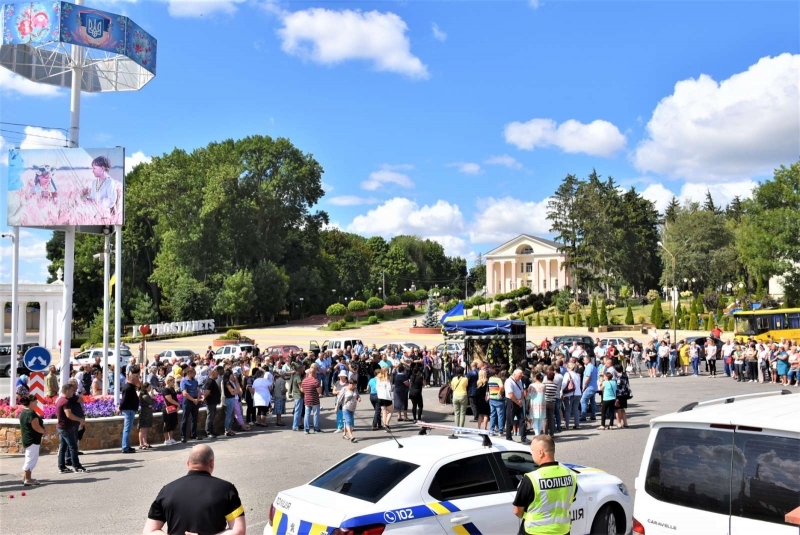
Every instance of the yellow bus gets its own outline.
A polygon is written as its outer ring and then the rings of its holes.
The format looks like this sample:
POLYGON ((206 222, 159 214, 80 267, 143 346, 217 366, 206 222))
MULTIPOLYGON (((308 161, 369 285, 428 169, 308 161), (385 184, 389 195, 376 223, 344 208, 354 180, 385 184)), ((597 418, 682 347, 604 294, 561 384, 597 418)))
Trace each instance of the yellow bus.
POLYGON ((733 314, 735 322, 734 337, 751 337, 763 341, 771 338, 777 342, 783 339, 800 341, 800 308, 791 308, 789 309, 780 309, 745 311, 736 312, 733 314))

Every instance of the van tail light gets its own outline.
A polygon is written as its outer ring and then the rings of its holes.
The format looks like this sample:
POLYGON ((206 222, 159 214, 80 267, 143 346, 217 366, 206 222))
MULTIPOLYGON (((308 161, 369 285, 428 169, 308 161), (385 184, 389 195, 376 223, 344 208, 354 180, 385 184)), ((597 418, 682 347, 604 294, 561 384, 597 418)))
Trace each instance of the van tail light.
POLYGON ((645 534, 645 529, 643 525, 634 517, 633 520, 633 526, 632 531, 634 534, 643 535, 645 534))
POLYGON ((350 529, 346 528, 338 528, 333 531, 332 535, 382 535, 386 526, 383 524, 372 525, 350 529))
POLYGON ((268 522, 271 527, 273 525, 273 521, 275 514, 276 510, 274 504, 270 506, 269 514, 269 518, 268 522))

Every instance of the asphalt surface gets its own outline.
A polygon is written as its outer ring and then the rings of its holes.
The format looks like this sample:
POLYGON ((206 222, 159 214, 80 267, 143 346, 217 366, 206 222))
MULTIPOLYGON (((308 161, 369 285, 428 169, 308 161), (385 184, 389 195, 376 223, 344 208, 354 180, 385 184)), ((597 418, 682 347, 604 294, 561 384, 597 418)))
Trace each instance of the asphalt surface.
MULTIPOLYGON (((121 534, 140 533, 151 502, 164 484, 185 474, 189 444, 169 447, 159 446, 149 451, 125 455, 116 450, 88 452, 81 459, 91 473, 60 475, 57 470, 55 453, 42 456, 33 475, 45 484, 36 488, 20 485, 22 456, 0 455, 0 532, 5 535, 26 534, 121 534)), ((336 428, 332 397, 322 400, 322 427, 327 433, 309 436, 273 426, 259 432, 241 433, 234 437, 203 442, 211 443, 217 460, 214 475, 235 482, 245 506, 249 533, 262 533, 267 522, 270 503, 280 490, 304 484, 348 454, 370 444, 389 439, 385 432, 370 432, 372 409, 368 399, 363 400, 356 414, 356 434, 361 443, 351 444, 332 432, 336 428)), ((674 411, 689 402, 738 394, 779 390, 778 386, 753 383, 734 383, 731 379, 700 377, 632 379, 633 398, 628 409, 630 429, 598 432, 599 421, 582 424, 582 429, 557 435, 557 458, 562 461, 598 467, 620 477, 632 492, 649 430, 648 422, 653 417, 674 411)), ((447 408, 439 406, 434 388, 425 390, 425 419, 438 422, 452 421, 447 408)), ((407 424, 398 426, 398 436, 411 436, 418 430, 407 424)))

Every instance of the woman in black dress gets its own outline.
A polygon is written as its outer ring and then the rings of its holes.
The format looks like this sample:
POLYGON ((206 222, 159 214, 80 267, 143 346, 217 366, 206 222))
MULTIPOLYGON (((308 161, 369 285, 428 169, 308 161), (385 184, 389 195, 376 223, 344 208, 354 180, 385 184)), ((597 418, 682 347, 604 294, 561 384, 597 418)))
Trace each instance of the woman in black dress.
POLYGON ((417 420, 422 420, 423 401, 422 392, 424 385, 423 369, 417 367, 413 371, 409 387, 409 398, 412 404, 412 415, 413 423, 417 423, 417 420))
POLYGON ((478 429, 483 429, 488 430, 488 426, 490 413, 490 404, 488 400, 488 378, 485 369, 480 369, 478 376, 477 385, 476 402, 478 425, 478 429))
POLYGON ((409 388, 410 383, 405 366, 401 364, 398 368, 394 380, 394 408, 398 415, 398 421, 408 421, 408 414, 407 416, 409 388))
POLYGON ((175 388, 175 376, 171 374, 165 378, 165 386, 162 392, 164 399, 165 406, 163 414, 165 445, 172 445, 177 443, 172 437, 172 432, 176 429, 178 421, 178 413, 179 405, 175 388))
POLYGON ((138 425, 140 450, 151 449, 148 439, 149 430, 152 426, 153 418, 153 409, 154 401, 151 395, 151 390, 152 386, 149 382, 145 382, 140 386, 139 397, 139 420, 138 425))

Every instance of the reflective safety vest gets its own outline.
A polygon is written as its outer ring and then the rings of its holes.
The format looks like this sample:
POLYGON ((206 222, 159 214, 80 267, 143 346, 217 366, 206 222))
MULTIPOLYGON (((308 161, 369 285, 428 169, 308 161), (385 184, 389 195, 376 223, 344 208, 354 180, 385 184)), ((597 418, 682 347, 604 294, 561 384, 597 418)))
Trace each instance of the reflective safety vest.
POLYGON ((523 517, 525 533, 533 535, 564 535, 569 533, 571 526, 570 508, 577 488, 577 478, 576 473, 559 464, 540 468, 526 474, 533 486, 535 496, 532 502, 528 507, 523 517))

